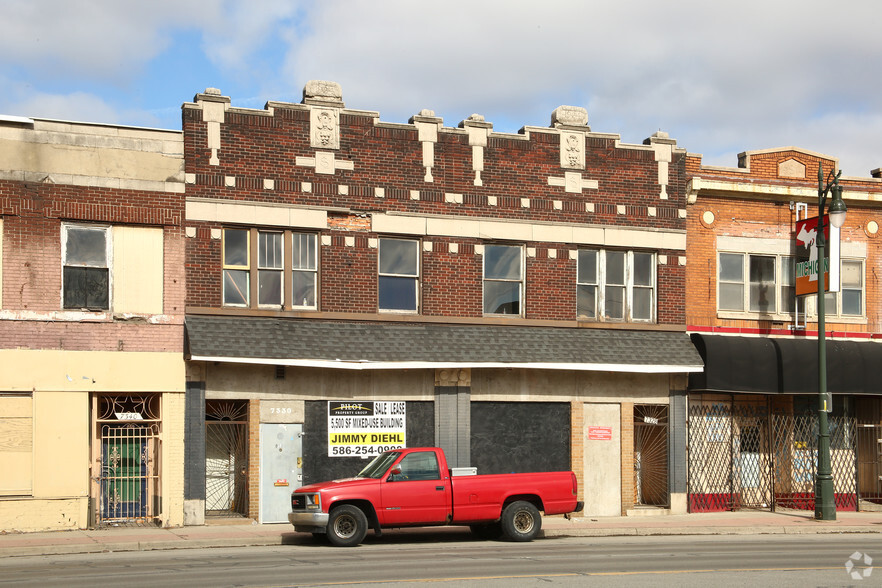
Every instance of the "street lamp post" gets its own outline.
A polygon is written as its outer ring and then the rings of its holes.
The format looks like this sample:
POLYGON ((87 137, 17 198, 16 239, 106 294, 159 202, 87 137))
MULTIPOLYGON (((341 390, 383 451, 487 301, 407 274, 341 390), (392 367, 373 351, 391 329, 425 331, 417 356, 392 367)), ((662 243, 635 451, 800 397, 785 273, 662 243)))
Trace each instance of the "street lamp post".
POLYGON ((823 219, 828 192, 833 195, 829 207, 829 224, 839 229, 844 223, 847 208, 841 196, 842 189, 839 184, 840 170, 825 183, 821 166, 819 163, 818 176, 819 209, 816 241, 818 256, 818 296, 817 301, 818 323, 818 370, 819 378, 818 419, 819 423, 818 444, 818 459, 817 476, 815 482, 815 520, 836 520, 836 513, 831 460, 829 430, 826 401, 827 395, 825 326, 825 241, 823 219))

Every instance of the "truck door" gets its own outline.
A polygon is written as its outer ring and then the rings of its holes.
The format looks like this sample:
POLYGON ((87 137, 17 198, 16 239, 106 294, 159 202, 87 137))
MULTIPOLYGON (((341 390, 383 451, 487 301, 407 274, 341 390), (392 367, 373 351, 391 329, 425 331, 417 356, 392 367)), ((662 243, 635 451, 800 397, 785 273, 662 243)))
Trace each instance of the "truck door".
POLYGON ((384 526, 438 523, 446 522, 450 509, 450 481, 448 476, 441 476, 435 451, 421 451, 408 454, 398 464, 402 472, 383 481, 381 493, 382 507, 379 515, 384 526))

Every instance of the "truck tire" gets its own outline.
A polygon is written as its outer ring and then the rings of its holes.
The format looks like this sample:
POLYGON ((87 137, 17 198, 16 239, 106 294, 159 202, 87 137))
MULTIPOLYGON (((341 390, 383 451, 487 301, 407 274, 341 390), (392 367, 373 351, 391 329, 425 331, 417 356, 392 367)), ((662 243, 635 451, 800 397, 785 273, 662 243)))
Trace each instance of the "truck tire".
POLYGON ((501 518, 501 525, 503 534, 508 540, 520 542, 530 541, 537 536, 541 528, 541 517, 539 511, 532 503, 524 501, 517 501, 510 504, 503 510, 501 518))
POLYGON ((332 545, 340 547, 350 547, 357 546, 365 538, 368 528, 368 521, 362 510, 352 505, 341 505, 331 510, 327 529, 327 538, 332 545))

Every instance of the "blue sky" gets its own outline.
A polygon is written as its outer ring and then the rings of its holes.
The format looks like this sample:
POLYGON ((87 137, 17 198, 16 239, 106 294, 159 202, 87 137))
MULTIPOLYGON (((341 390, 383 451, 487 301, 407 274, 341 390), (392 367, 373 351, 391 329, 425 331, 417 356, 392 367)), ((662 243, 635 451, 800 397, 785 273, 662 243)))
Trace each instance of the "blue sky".
POLYGON ((525 125, 548 126, 552 110, 563 103, 587 108, 591 130, 619 134, 625 142, 637 143, 662 129, 690 152, 703 154, 706 164, 736 166, 739 152, 792 145, 839 158, 842 175, 864 177, 882 165, 882 43, 876 1, 750 0, 726 3, 703 0, 464 1, 372 0, 77 0, 4 0, 4 30, 0 45, 0 114, 180 129, 180 106, 208 87, 218 87, 237 106, 262 109, 267 100, 299 102, 307 80, 322 79, 340 82, 346 107, 379 111, 383 121, 404 122, 424 108, 433 109, 449 127, 478 112, 499 131, 514 132, 525 125))

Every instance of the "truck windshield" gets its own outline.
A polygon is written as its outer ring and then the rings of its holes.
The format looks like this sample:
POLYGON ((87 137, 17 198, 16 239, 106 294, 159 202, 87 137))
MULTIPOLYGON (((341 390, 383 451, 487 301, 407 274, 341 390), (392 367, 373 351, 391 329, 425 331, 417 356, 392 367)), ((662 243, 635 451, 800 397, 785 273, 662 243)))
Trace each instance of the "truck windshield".
POLYGON ((365 468, 358 473, 356 477, 363 478, 372 478, 377 479, 383 476, 392 464, 399 456, 401 452, 395 451, 383 453, 374 458, 365 468))

